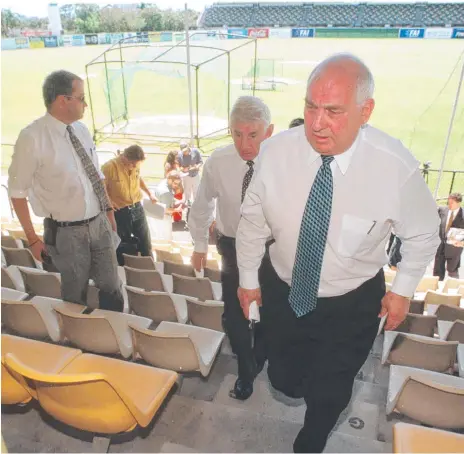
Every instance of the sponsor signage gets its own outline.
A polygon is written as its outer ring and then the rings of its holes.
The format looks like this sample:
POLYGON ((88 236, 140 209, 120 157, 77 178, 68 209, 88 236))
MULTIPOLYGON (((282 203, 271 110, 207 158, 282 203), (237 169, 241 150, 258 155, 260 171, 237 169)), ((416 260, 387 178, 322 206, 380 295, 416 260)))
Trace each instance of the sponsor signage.
POLYGON ((292 38, 313 38, 315 34, 314 32, 314 28, 293 28, 292 31, 292 38))
POLYGON ((47 37, 43 37, 45 47, 49 48, 50 47, 58 47, 58 40, 56 36, 51 36, 47 37))
POLYGON ((98 43, 98 35, 96 34, 86 34, 85 37, 85 41, 86 45, 97 45, 98 43))
POLYGON ((40 48, 44 48, 45 46, 44 39, 43 41, 42 37, 30 36, 32 37, 29 37, 30 48, 36 49, 40 48))
POLYGON ((454 28, 453 31, 452 38, 457 39, 464 39, 464 28, 454 28))
POLYGON ((451 38, 453 33, 453 29, 447 28, 430 28, 425 30, 425 36, 424 34, 425 39, 449 39, 451 38))
POLYGON ((401 28, 399 32, 399 38, 417 39, 424 38, 425 33, 425 29, 421 28, 401 28))
POLYGON ((86 44, 85 35, 73 35, 72 38, 72 46, 83 46, 86 44))
POLYGON ((227 31, 228 35, 229 33, 228 39, 237 39, 248 38, 248 30, 243 28, 229 28, 227 31), (234 35, 235 36, 230 36, 230 35, 234 35))
POLYGON ((16 48, 20 49, 23 48, 29 48, 29 43, 28 38, 24 37, 16 37, 15 40, 16 48))
POLYGON ((267 28, 252 28, 248 29, 248 36, 252 38, 268 38, 269 36, 269 29, 267 28))

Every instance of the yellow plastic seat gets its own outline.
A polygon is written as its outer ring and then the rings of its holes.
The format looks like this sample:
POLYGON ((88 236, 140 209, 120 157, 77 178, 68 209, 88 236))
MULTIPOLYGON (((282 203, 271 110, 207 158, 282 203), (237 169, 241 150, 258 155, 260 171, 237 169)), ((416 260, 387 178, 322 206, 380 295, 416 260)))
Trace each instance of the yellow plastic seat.
POLYGON ((430 290, 435 291, 438 289, 439 277, 437 276, 424 276, 421 280, 416 288, 415 292, 417 293, 426 292, 430 290))
POLYGON ((447 277, 444 282, 444 284, 442 290, 443 293, 453 293, 449 291, 451 290, 457 293, 459 292, 459 287, 464 285, 464 279, 460 279, 447 277))
POLYGON ((424 300, 426 309, 430 305, 437 305, 446 304, 452 306, 459 307, 460 305, 461 295, 458 294, 454 295, 430 290, 426 292, 424 300))
POLYGON ((2 404, 24 404, 30 401, 32 397, 36 397, 35 391, 29 387, 22 377, 11 373, 4 365, 4 358, 7 353, 13 353, 20 361, 37 370, 44 373, 58 373, 75 358, 83 353, 80 350, 56 345, 10 335, 2 334, 1 339, 2 374, 1 389, 2 404))
POLYGON ((393 427, 393 453, 460 453, 464 452, 464 435, 459 434, 447 431, 410 424, 402 423, 396 423, 393 427))
POLYGON ((43 409, 57 420, 75 428, 101 434, 114 434, 133 430, 138 425, 146 427, 151 421, 176 381, 177 373, 165 370, 90 354, 82 354, 76 358, 57 374, 41 372, 35 368, 28 366, 15 355, 10 353, 5 356, 6 368, 32 381, 35 386, 38 400, 43 409))

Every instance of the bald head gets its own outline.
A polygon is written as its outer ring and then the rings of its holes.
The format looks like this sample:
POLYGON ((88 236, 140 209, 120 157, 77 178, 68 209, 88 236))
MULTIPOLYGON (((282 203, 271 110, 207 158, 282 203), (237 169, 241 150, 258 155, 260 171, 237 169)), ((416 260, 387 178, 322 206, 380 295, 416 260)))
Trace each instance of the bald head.
POLYGON ((361 104, 368 99, 373 97, 374 90, 375 86, 372 74, 368 68, 360 58, 348 53, 336 54, 324 60, 316 66, 308 78, 307 87, 320 78, 328 76, 332 79, 344 80, 347 85, 354 89, 354 93, 357 104, 361 104))

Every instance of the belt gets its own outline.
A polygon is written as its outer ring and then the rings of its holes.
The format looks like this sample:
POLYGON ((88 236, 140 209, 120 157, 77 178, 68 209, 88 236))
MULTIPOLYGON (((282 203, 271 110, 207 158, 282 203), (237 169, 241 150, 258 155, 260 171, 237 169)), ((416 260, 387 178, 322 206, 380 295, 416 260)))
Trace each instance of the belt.
POLYGON ((118 211, 122 211, 128 209, 126 210, 131 210, 139 206, 141 206, 141 202, 136 202, 135 204, 129 205, 126 206, 118 210, 118 211))
POLYGON ((92 221, 98 217, 98 213, 97 215, 88 219, 77 221, 62 221, 64 222, 52 220, 56 223, 57 227, 71 227, 76 226, 87 225, 92 221))

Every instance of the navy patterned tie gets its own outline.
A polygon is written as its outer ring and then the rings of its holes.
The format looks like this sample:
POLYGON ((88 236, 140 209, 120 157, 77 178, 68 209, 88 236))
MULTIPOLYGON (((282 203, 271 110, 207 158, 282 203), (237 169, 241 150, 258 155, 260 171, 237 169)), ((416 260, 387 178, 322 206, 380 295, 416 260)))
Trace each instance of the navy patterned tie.
POLYGON ((241 202, 243 203, 246 191, 251 181, 253 174, 254 170, 253 166, 254 162, 250 160, 245 163, 249 166, 249 168, 244 177, 242 184, 242 191, 241 202))
POLYGON ((333 179, 330 165, 334 158, 333 156, 322 156, 322 165, 318 171, 312 186, 306 205, 301 224, 292 276, 291 287, 289 297, 289 303, 297 317, 301 317, 314 310, 316 306, 322 265, 331 215, 333 186, 333 179))

